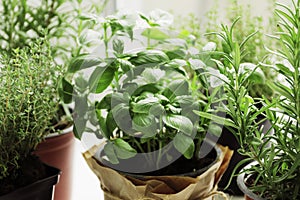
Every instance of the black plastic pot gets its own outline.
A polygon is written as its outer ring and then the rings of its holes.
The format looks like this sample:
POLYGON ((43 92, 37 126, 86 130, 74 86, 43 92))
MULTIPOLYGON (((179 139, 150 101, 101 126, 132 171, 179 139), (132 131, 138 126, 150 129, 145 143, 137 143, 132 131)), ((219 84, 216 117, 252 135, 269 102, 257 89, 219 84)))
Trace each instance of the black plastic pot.
POLYGON ((55 186, 58 182, 60 174, 60 170, 56 168, 46 165, 45 165, 47 173, 48 176, 45 178, 37 181, 29 185, 17 189, 12 192, 2 196, 0 196, 0 200, 52 200, 55 186))
MULTIPOLYGON (((252 179, 250 178, 254 175, 244 173, 240 173, 237 178, 237 184, 239 188, 243 193, 245 197, 245 200, 264 200, 263 198, 255 194, 250 190, 249 189, 246 185, 247 180, 252 179)), ((244 167, 246 168, 254 164, 255 163, 251 163, 247 165, 244 167)))
MULTIPOLYGON (((206 159, 208 156, 212 161, 210 162, 206 165, 200 168, 195 168, 195 170, 187 172, 183 172, 168 174, 164 174, 158 173, 160 172, 164 170, 164 168, 158 170, 146 172, 142 173, 142 172, 137 173, 136 174, 134 170, 138 170, 142 163, 146 163, 146 162, 143 157, 139 157, 131 159, 125 160, 127 161, 120 164, 123 166, 114 165, 105 160, 101 159, 103 155, 99 157, 97 156, 101 163, 113 169, 114 169, 120 173, 126 175, 128 175, 135 178, 142 179, 146 176, 165 176, 165 175, 172 176, 183 176, 196 177, 202 174, 203 173, 216 163, 221 154, 221 150, 216 144, 209 140, 205 140, 203 144, 202 143, 202 148, 200 153, 202 153, 207 156, 203 157, 201 155, 202 159, 206 159), (131 168, 130 170, 128 169, 131 168), (124 170, 121 169, 126 169, 124 170)), ((187 161, 183 161, 179 160, 179 162, 184 162, 186 166, 190 163, 187 161)), ((174 167, 171 162, 170 166, 165 166, 170 168, 174 167)), ((179 171, 181 169, 175 168, 176 169, 179 171)), ((100 155, 104 152, 102 151, 101 151, 100 155)), ((174 162, 178 162, 178 159, 177 161, 174 162)))
MULTIPOLYGON (((245 156, 240 155, 237 151, 240 147, 239 143, 232 133, 228 130, 225 127, 219 139, 217 140, 219 144, 224 145, 222 146, 227 146, 232 150, 234 151, 227 169, 223 175, 218 185, 221 190, 225 190, 224 189, 227 185, 234 170, 234 169, 240 161, 246 158, 245 156)), ((236 180, 237 182, 236 177, 233 177, 232 181, 228 187, 225 191, 226 192, 233 195, 241 195, 244 193, 238 188, 236 180)), ((239 167, 238 171, 244 167, 245 165, 239 167)))
MULTIPOLYGON (((245 156, 240 155, 237 151, 240 147, 239 143, 235 137, 230 131, 225 128, 224 128, 220 137, 221 138, 217 138, 214 136, 210 136, 213 141, 216 141, 223 146, 227 146, 232 150, 234 151, 228 167, 224 174, 223 175, 218 185, 221 190, 222 190, 226 187, 235 168, 239 162, 246 158, 245 156)), ((234 195, 243 195, 243 193, 239 188, 237 184, 237 180, 236 176, 234 176, 229 186, 225 191, 227 193, 234 195)), ((264 126, 263 132, 266 133, 269 129, 271 126, 269 121, 265 121, 262 125, 264 126)), ((240 171, 247 163, 243 165, 242 165, 238 168, 236 172, 240 171)))

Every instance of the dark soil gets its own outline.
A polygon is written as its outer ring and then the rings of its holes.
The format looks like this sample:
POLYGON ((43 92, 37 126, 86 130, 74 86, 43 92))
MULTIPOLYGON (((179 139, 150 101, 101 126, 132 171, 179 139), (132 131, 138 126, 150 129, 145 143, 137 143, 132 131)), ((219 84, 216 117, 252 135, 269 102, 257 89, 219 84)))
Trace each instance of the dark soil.
POLYGON ((11 192, 21 187, 28 185, 46 177, 46 169, 42 162, 35 156, 29 156, 20 163, 20 167, 17 171, 6 178, 2 180, 0 180, 0 196, 11 192))
POLYGON ((196 172, 202 169, 206 169, 208 167, 216 160, 216 152, 213 151, 206 157, 198 160, 194 159, 187 159, 183 156, 182 156, 172 163, 166 167, 162 168, 162 169, 147 173, 142 174, 144 175, 149 176, 155 176, 174 175, 183 175, 192 174, 194 178, 195 177, 200 175, 196 172))
MULTIPOLYGON (((180 175, 194 177, 198 176, 202 173, 213 164, 217 157, 217 153, 214 149, 206 156, 198 160, 194 158, 190 159, 186 159, 184 156, 180 156, 176 161, 170 162, 170 164, 165 167, 156 170, 156 165, 150 166, 144 157, 136 157, 125 160, 120 160, 120 164, 114 165, 105 160, 101 160, 101 164, 107 166, 116 170, 124 174, 129 174, 136 177, 143 176, 161 176, 176 175, 180 175)), ((168 158, 162 158, 166 160, 168 158)))
MULTIPOLYGON (((295 186, 296 186, 295 180, 286 180, 285 183, 278 184, 277 183, 276 188, 268 188, 274 190, 268 190, 264 191, 262 198, 263 199, 282 200, 293 199, 293 194, 295 190, 295 186)), ((254 186, 255 182, 256 182, 257 174, 251 174, 253 175, 248 175, 248 177, 246 180, 245 184, 248 189, 254 186)), ((261 195, 257 192, 251 191, 252 192, 258 196, 260 196, 261 195)), ((296 198, 297 200, 300 199, 300 194, 299 192, 296 198)), ((257 186, 259 186, 259 184, 262 184, 259 180, 256 185, 257 186)))

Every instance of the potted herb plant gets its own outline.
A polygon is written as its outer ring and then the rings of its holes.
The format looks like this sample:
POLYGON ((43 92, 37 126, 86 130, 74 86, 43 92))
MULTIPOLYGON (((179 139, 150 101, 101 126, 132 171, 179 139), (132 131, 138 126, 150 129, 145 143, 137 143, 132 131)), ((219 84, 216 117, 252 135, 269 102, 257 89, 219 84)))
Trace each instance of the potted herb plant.
MULTIPOLYGON (((224 58, 227 64, 223 65, 228 73, 229 81, 225 81, 224 90, 228 91, 228 106, 223 108, 232 118, 233 124, 227 123, 228 127, 237 138, 241 146, 238 152, 248 157, 239 163, 239 166, 247 162, 256 161, 246 167, 241 173, 238 178, 238 184, 248 199, 299 199, 299 168, 300 164, 299 157, 299 86, 299 23, 300 25, 299 11, 300 1, 292 1, 293 9, 283 4, 277 4, 281 8, 276 10, 276 14, 280 17, 278 38, 282 48, 272 52, 284 61, 273 66, 279 72, 280 81, 272 82, 267 83, 277 93, 277 98, 270 101, 266 98, 260 100, 259 103, 263 104, 263 107, 258 107, 252 97, 249 96, 249 78, 255 69, 251 72, 246 72, 241 69, 240 60, 243 54, 239 44, 233 40, 232 31, 226 31, 223 38, 231 48, 231 52, 224 54, 224 58), (259 123, 255 121, 260 114, 264 114, 271 123, 272 126, 265 135, 258 127, 259 123)), ((264 67, 271 67, 267 65, 264 67)))
MULTIPOLYGON (((57 1, 53 0, 47 1, 21 1, 3 0, 0 4, 1 21, 9 23, 1 23, 0 27, 1 27, 0 37, 1 43, 1 51, 13 59, 14 55, 14 49, 19 48, 26 48, 30 47, 30 44, 41 38, 48 38, 52 45, 49 60, 56 62, 58 62, 51 57, 57 57, 59 49, 58 45, 53 45, 54 41, 65 36, 63 31, 67 26, 66 20, 67 22, 68 13, 59 11, 67 1, 57 1)), ((51 100, 54 101, 50 104, 56 109, 52 109, 57 113, 54 115, 48 115, 54 118, 48 118, 49 122, 44 130, 43 136, 45 136, 43 140, 39 140, 40 144, 35 149, 35 154, 39 156, 42 161, 63 171, 60 177, 60 181, 56 187, 55 200, 66 200, 71 198, 71 188, 72 166, 74 146, 74 139, 71 126, 72 126, 71 118, 67 116, 64 111, 68 111, 68 109, 63 109, 63 106, 59 106, 61 102, 59 100, 57 91, 55 87, 57 86, 57 74, 61 74, 65 70, 61 67, 59 68, 53 65, 55 67, 50 75, 53 79, 50 84, 53 84, 53 94, 51 100), (64 130, 65 128, 69 128, 69 130, 64 130)), ((47 66, 52 67, 52 65, 47 66)))
POLYGON ((299 32, 300 16, 299 12, 300 6, 300 1, 292 1, 292 6, 291 8, 286 5, 278 3, 279 8, 274 11, 281 20, 278 24, 278 34, 277 38, 282 47, 273 52, 276 55, 284 62, 275 63, 274 67, 279 73, 278 81, 269 83, 278 96, 277 100, 274 102, 265 101, 267 105, 272 105, 272 109, 268 110, 267 117, 272 123, 273 134, 260 138, 257 137, 257 140, 264 140, 268 142, 269 146, 263 145, 251 144, 250 148, 256 148, 260 153, 255 155, 257 163, 251 165, 239 176, 239 183, 246 195, 253 199, 300 199, 299 182, 299 173, 300 169, 299 154, 300 149, 299 146, 300 128, 299 124, 299 109, 300 107, 299 102, 300 92, 299 76, 300 70, 299 66, 300 60, 299 54, 300 44, 300 30, 299 32), (245 185, 250 188, 250 192, 246 189, 245 185))
MULTIPOLYGON (((29 1, 21 1, 3 0, 0 4, 0 19, 4 22, 10 23, 1 23, 1 28, 0 36, 1 44, 0 49, 8 55, 13 56, 13 49, 18 48, 30 47, 30 43, 34 42, 39 38, 47 37, 51 46, 51 54, 54 58, 54 62, 63 66, 67 66, 72 56, 80 53, 81 50, 87 48, 89 42, 85 40, 87 33, 87 29, 94 26, 93 21, 83 20, 85 11, 100 14, 108 0, 99 3, 96 8, 94 4, 87 6, 83 9, 81 1, 71 1, 65 0, 61 1, 51 0, 29 1)), ((55 200, 67 200, 71 199, 72 191, 73 161, 75 140, 72 128, 71 109, 62 103, 57 96, 52 99, 59 109, 56 109, 57 112, 54 116, 45 132, 46 138, 35 148, 35 153, 43 162, 56 167, 62 170, 60 181, 56 187, 55 200)), ((63 73, 66 68, 62 66, 57 73, 63 73)), ((57 85, 57 79, 50 84, 57 85)))
POLYGON ((93 148, 84 154, 89 165, 99 178, 105 194, 105 199, 138 199, 142 198, 157 199, 171 198, 176 199, 191 199, 208 198, 218 194, 216 186, 229 161, 232 152, 225 148, 220 148, 205 139, 207 130, 219 132, 221 128, 215 124, 206 124, 206 119, 201 119, 193 111, 210 109, 210 105, 216 102, 218 94, 217 89, 213 94, 206 96, 205 101, 200 99, 200 90, 209 93, 202 66, 203 62, 197 57, 189 56, 186 49, 185 41, 177 37, 172 38, 170 33, 158 28, 161 15, 165 23, 170 14, 157 10, 153 17, 140 14, 140 18, 146 22, 148 28, 137 31, 141 33, 140 37, 136 36, 132 26, 125 22, 126 16, 119 18, 110 15, 103 23, 104 33, 105 57, 94 55, 82 55, 74 59, 69 68, 69 73, 63 80, 63 99, 75 102, 74 131, 80 139, 84 133, 92 133, 98 137, 104 139, 104 144, 93 148), (141 48, 126 52, 126 48, 124 34, 134 41, 138 39, 144 44, 141 48), (100 100, 93 101, 89 98, 91 94, 102 94, 100 100), (187 72, 188 68, 195 73, 190 77, 187 72), (88 78, 84 77, 85 73, 89 73, 88 78), (108 48, 112 43, 112 51, 108 48), (199 86, 202 80, 203 85, 199 86))
POLYGON ((12 52, 13 57, 8 57, 7 54, 1 54, 0 77, 1 90, 0 95, 0 131, 1 154, 0 161, 0 200, 22 199, 26 200, 33 199, 47 199, 51 200, 54 186, 58 181, 60 170, 44 164, 35 156, 32 153, 36 147, 44 138, 51 119, 55 116, 57 107, 53 100, 55 97, 56 84, 48 84, 56 80, 54 75, 59 70, 59 66, 54 65, 48 46, 44 40, 31 45, 30 48, 18 49, 12 52))

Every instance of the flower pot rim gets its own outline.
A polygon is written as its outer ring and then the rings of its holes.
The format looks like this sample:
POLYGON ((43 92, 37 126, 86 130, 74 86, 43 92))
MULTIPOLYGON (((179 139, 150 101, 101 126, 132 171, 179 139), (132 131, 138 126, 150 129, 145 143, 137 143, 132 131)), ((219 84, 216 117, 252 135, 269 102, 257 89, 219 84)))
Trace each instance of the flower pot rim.
POLYGON ((237 177, 237 184, 241 191, 247 196, 254 200, 265 200, 265 199, 259 196, 254 193, 247 187, 245 183, 247 180, 251 175, 252 174, 246 174, 245 169, 249 169, 252 166, 257 164, 258 163, 254 161, 246 165, 241 171, 245 171, 240 173, 239 174, 237 177))
POLYGON ((42 164, 47 168, 48 174, 45 178, 40 179, 34 182, 19 188, 18 188, 7 194, 0 196, 0 200, 7 200, 13 198, 13 199, 20 196, 18 195, 22 195, 25 199, 28 197, 24 197, 24 193, 26 193, 26 194, 31 191, 33 192, 31 193, 38 193, 38 191, 32 191, 33 188, 43 188, 51 186, 55 186, 59 181, 60 176, 62 172, 61 171, 61 170, 57 168, 44 163, 42 164))
POLYGON ((62 135, 69 133, 73 131, 73 126, 75 125, 72 125, 58 132, 51 133, 46 136, 45 139, 54 137, 62 135))
MULTIPOLYGON (((117 170, 118 169, 112 168, 112 169, 117 171, 117 172, 121 174, 126 175, 139 179, 141 179, 145 177, 164 177, 168 176, 173 177, 177 176, 194 177, 198 176, 202 174, 210 168, 215 164, 217 163, 219 159, 222 152, 221 148, 215 143, 212 141, 208 139, 204 139, 203 142, 208 144, 212 147, 213 147, 211 151, 215 151, 216 152, 216 156, 212 162, 210 164, 195 171, 185 172, 186 173, 173 174, 167 175, 169 174, 163 175, 145 175, 142 173, 134 173, 117 170)), ((104 166, 111 168, 112 167, 108 166, 105 165, 101 162, 104 166)), ((97 157, 96 160, 98 160, 99 161, 97 157)))

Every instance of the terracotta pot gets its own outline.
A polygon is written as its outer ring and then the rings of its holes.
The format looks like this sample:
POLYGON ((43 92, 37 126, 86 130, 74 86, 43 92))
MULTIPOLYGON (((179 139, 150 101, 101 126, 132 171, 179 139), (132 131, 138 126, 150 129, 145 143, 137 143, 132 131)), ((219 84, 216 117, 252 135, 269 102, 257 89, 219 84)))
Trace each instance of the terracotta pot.
POLYGON ((2 196, 0 196, 0 200, 52 200, 53 198, 53 194, 54 188, 58 181, 60 173, 60 170, 50 166, 46 165, 45 166, 47 173, 47 177, 42 179, 23 187, 19 188, 14 191, 2 196))
POLYGON ((58 168, 62 171, 61 175, 60 180, 55 189, 54 200, 71 200, 72 191, 72 187, 73 157, 74 147, 75 141, 73 133, 73 127, 68 127, 70 128, 64 130, 61 134, 53 134, 47 137, 46 140, 39 144, 35 152, 36 155, 44 162, 48 164, 58 168))

